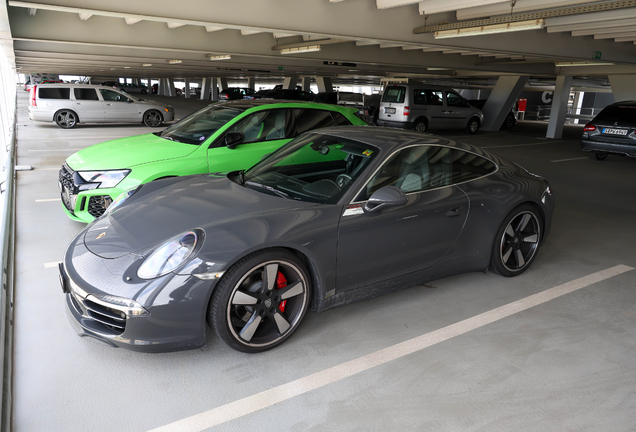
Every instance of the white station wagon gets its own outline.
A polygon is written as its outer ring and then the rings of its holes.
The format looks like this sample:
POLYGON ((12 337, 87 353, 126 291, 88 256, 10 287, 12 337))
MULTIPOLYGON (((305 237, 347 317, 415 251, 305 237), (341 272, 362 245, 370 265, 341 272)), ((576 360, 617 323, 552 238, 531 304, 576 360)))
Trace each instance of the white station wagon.
POLYGON ((92 123, 141 122, 150 127, 158 127, 165 121, 174 121, 174 111, 173 106, 137 98, 123 91, 109 87, 97 85, 77 84, 39 84, 33 86, 30 92, 30 100, 28 111, 30 120, 48 122, 55 121, 59 127, 67 129, 73 128, 79 123, 92 123))

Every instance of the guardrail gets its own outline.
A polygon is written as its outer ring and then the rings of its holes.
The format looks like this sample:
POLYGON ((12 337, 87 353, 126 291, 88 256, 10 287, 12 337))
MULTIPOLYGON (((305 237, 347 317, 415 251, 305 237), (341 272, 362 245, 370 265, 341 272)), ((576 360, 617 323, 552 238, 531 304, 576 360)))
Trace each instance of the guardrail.
POLYGON ((11 431, 12 391, 13 321, 14 279, 15 259, 14 261, 15 231, 15 139, 16 118, 14 113, 8 141, 6 145, 6 158, 0 178, 0 237, 1 241, 0 250, 0 261, 2 265, 2 286, 0 292, 0 372, 2 376, 2 391, 0 395, 1 418, 0 431, 11 431))

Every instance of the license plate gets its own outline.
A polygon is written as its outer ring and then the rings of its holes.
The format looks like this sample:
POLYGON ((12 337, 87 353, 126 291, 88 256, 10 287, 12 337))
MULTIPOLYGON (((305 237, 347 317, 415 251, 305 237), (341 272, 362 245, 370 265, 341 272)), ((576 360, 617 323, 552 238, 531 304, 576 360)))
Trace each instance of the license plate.
POLYGON ((395 108, 385 108, 385 113, 388 114, 395 114, 396 110, 395 108))
POLYGON ((603 134, 619 135, 626 136, 629 130, 623 129, 603 128, 602 131, 603 134))

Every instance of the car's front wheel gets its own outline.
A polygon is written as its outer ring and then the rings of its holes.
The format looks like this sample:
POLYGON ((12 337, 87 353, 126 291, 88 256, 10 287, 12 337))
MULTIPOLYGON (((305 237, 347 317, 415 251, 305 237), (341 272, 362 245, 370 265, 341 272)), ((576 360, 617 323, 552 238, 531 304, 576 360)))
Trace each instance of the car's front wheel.
POLYGON ((304 264, 296 255, 286 249, 270 249, 251 254, 240 260, 227 271, 216 286, 209 308, 208 321, 219 337, 232 348, 242 352, 255 353, 268 350, 284 342, 297 329, 305 314, 311 298, 311 283, 304 264))
POLYGON ((476 134, 480 126, 480 122, 477 118, 473 118, 468 122, 466 130, 471 134, 476 134))
POLYGON ((508 277, 519 275, 527 269, 535 258, 538 250, 542 233, 542 220, 536 208, 530 204, 524 204, 514 209, 504 220, 495 237, 491 258, 491 270, 500 275, 508 277))
POLYGON ((54 119, 58 126, 64 129, 68 129, 73 128, 77 125, 78 121, 77 115, 74 111, 70 110, 60 110, 55 114, 54 119))
POLYGON ((144 113, 143 118, 143 122, 146 126, 151 127, 159 127, 163 123, 163 119, 162 115, 159 111, 155 110, 149 110, 144 113))

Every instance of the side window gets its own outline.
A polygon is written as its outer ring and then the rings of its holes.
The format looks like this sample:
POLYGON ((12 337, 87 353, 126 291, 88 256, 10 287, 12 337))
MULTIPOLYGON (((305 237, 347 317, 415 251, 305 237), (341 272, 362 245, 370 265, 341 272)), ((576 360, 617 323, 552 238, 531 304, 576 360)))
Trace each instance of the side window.
POLYGON ((99 100, 96 90, 92 88, 75 88, 74 91, 75 99, 78 100, 99 100))
POLYGON ((452 149, 452 183, 460 183, 479 178, 496 171, 496 166, 495 164, 480 156, 470 153, 455 149, 452 149))
POLYGON ((70 99, 70 88, 48 87, 39 87, 39 99, 70 99))
POLYGON ((340 113, 336 112, 331 112, 331 114, 333 118, 337 125, 350 125, 352 124, 345 116, 340 113))
POLYGON ((422 145, 408 148, 400 151, 392 156, 367 184, 366 188, 362 192, 357 201, 367 200, 373 193, 382 187, 391 185, 399 188, 406 193, 418 192, 450 185, 452 173, 451 166, 451 148, 443 147, 422 145))
POLYGON ((414 89, 414 104, 419 105, 423 105, 427 103, 426 92, 425 90, 418 89, 414 89))
POLYGON ((455 93, 446 90, 447 106, 461 107, 465 107, 466 106, 466 102, 465 101, 462 97, 455 93))
POLYGON ((427 90, 426 93, 426 97, 427 101, 426 104, 431 105, 443 105, 443 95, 441 91, 435 91, 427 90))
POLYGON ((99 89, 99 90, 101 92, 102 98, 106 101, 126 102, 130 99, 120 93, 111 90, 103 89, 99 89))
POLYGON ((294 109, 293 112, 294 129, 292 137, 297 136, 307 131, 319 128, 331 126, 335 126, 337 124, 332 117, 330 111, 326 111, 315 109, 294 109))
POLYGON ((244 134, 245 138, 243 144, 281 139, 286 138, 286 114, 287 110, 281 109, 277 110, 271 110, 261 111, 245 118, 236 125, 228 130, 228 132, 238 132, 244 134))

